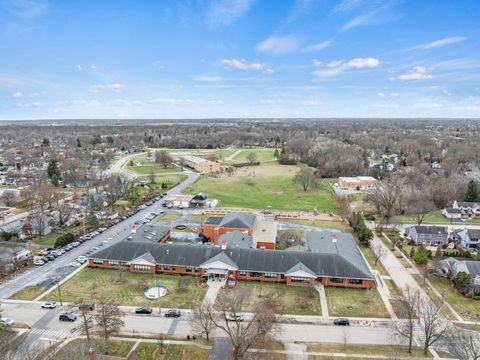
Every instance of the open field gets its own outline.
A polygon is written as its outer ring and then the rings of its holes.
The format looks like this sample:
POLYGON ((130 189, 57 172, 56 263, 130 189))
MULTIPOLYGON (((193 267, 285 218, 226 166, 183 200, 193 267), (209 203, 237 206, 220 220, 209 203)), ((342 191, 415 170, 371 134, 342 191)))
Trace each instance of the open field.
POLYGON ((210 352, 210 350, 194 346, 179 345, 173 344, 160 344, 141 342, 136 349, 137 353, 142 360, 175 360, 179 359, 186 360, 207 360, 210 352))
POLYGON ((247 158, 249 154, 254 153, 256 155, 257 161, 262 162, 275 160, 274 154, 275 150, 273 149, 263 149, 255 148, 253 149, 244 149, 239 152, 233 159, 235 161, 239 161, 241 162, 248 161, 247 158))
MULTIPOLYGON (((428 278, 431 283, 442 296, 464 320, 480 321, 480 300, 475 300, 461 294, 454 286, 452 281, 446 278, 436 276, 432 276, 428 278)), ((422 285, 423 281, 416 275, 417 282, 422 285)), ((426 283, 425 286, 429 286, 426 283)), ((448 309, 445 310, 449 312, 448 309)))
MULTIPOLYGON (((85 360, 89 359, 88 353, 88 349, 87 345, 86 340, 82 339, 76 339, 71 341, 63 347, 58 351, 58 358, 69 358, 69 355, 72 354, 85 353, 85 360)), ((134 344, 134 342, 126 341, 111 340, 109 343, 110 351, 110 356, 126 357, 130 351, 134 344)), ((93 346, 99 354, 103 354, 103 342, 99 339, 93 339, 93 346)))
POLYGON ((161 214, 154 218, 155 221, 175 221, 180 219, 182 215, 180 214, 182 213, 174 212, 168 212, 161 214))
POLYGON ((37 239, 33 241, 35 244, 43 246, 52 246, 56 243, 55 242, 57 239, 61 234, 52 232, 53 233, 48 234, 37 239))
POLYGON ((148 159, 148 153, 144 153, 133 157, 125 164, 124 168, 137 174, 142 175, 147 175, 151 173, 174 172, 181 172, 182 169, 173 165, 171 165, 166 168, 165 169, 162 165, 148 159), (133 162, 133 166, 131 165, 133 162))
MULTIPOLYGON (((351 355, 359 354, 370 355, 380 355, 391 356, 392 359, 399 357, 432 357, 430 353, 426 356, 423 353, 423 349, 420 347, 414 347, 411 354, 408 353, 408 348, 403 346, 392 346, 370 345, 353 345, 349 344, 347 339, 347 347, 340 344, 330 344, 326 343, 322 344, 307 344, 307 352, 320 352, 343 353, 351 355)), ((308 359, 327 359, 327 357, 322 357, 312 356, 308 359)), ((341 359, 345 359, 345 357, 341 357, 341 359)))
POLYGON ((325 287, 326 295, 330 316, 362 317, 389 318, 388 313, 380 296, 376 289, 365 290, 359 289, 325 287))
POLYGON ((275 163, 271 163, 258 166, 248 167, 237 169, 234 175, 221 174, 215 177, 211 176, 202 176, 193 184, 183 191, 189 194, 206 193, 210 199, 220 199, 220 206, 231 207, 239 207, 259 209, 298 210, 312 210, 316 208, 321 212, 335 212, 338 208, 333 196, 327 187, 322 184, 319 189, 304 191, 301 186, 293 182, 293 177, 300 168, 299 166, 285 165, 279 165, 275 163))
MULTIPOLYGON (((252 311, 255 304, 266 294, 278 292, 282 294, 279 299, 280 312, 284 314, 309 315, 321 315, 321 311, 319 295, 316 289, 312 287, 290 286, 283 284, 273 284, 262 282, 256 282, 238 281, 238 291, 244 292, 245 296, 243 311, 252 311)), ((228 289, 220 291, 219 296, 223 293, 234 290, 228 289)))
POLYGON ((349 225, 344 222, 340 221, 318 220, 293 219, 281 219, 280 217, 279 222, 291 223, 296 224, 303 225, 320 228, 324 228, 337 229, 343 232, 353 233, 353 229, 349 225))
MULTIPOLYGON (((450 220, 446 218, 442 215, 440 210, 428 213, 424 220, 423 219, 423 224, 441 224, 450 225, 455 223, 450 220)), ((391 217, 389 221, 391 223, 400 223, 415 224, 415 220, 412 217, 412 215, 396 215, 391 217)), ((463 223, 474 225, 480 225, 480 219, 468 219, 463 223)))
MULTIPOLYGON (((207 289, 198 286, 199 277, 175 275, 133 273, 116 270, 87 268, 60 286, 63 300, 69 302, 77 301, 81 299, 88 300, 92 300, 92 294, 101 289, 106 290, 120 305, 143 306, 151 306, 155 307, 159 305, 163 307, 191 308, 197 306, 203 299, 207 289), (143 294, 144 288, 153 286, 158 283, 162 284, 168 291, 169 294, 159 300, 148 300, 143 294)), ((47 296, 44 300, 50 300, 59 301, 58 294, 55 290, 47 296)))
POLYGON ((33 300, 36 298, 48 289, 47 287, 32 285, 33 286, 29 286, 25 287, 11 296, 10 295, 10 299, 21 300, 33 300))
MULTIPOLYGON (((430 287, 424 280, 422 276, 417 274, 413 274, 412 276, 413 276, 419 285, 432 300, 438 300, 439 298, 433 291, 430 287)), ((449 309, 450 308, 445 307, 443 307, 442 312, 445 317, 450 320, 457 320, 457 319, 449 309)), ((431 280, 430 276, 429 278, 429 282, 431 280)))

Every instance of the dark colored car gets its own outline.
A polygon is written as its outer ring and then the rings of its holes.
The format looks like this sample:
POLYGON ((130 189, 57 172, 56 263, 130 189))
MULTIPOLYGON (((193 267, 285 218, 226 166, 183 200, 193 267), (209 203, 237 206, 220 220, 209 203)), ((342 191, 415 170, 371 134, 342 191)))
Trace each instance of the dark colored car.
POLYGON ((136 315, 137 314, 151 314, 152 312, 152 308, 148 307, 140 307, 135 310, 136 315))
POLYGON ((67 321, 72 322, 76 320, 78 316, 72 313, 62 313, 61 315, 60 313, 59 320, 62 321, 67 321))
POLYGON ((334 324, 338 326, 349 326, 350 324, 349 320, 346 318, 338 318, 334 320, 334 324))
POLYGON ((179 318, 181 316, 181 312, 178 310, 170 309, 172 310, 168 310, 165 314, 165 317, 170 317, 179 318))
POLYGON ((80 303, 78 306, 79 309, 82 310, 89 310, 93 311, 95 308, 95 304, 91 303, 80 303))
POLYGON ((51 261, 55 260, 55 256, 51 255, 47 255, 46 258, 50 261, 51 261))

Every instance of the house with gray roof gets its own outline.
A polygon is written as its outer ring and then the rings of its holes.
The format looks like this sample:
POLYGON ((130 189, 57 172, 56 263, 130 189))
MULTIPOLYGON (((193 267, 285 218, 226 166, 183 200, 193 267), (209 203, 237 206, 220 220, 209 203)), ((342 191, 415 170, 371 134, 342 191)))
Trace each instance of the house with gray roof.
POLYGON ((450 257, 439 262, 439 265, 442 272, 454 280, 460 272, 466 272, 470 277, 470 283, 467 291, 468 295, 480 295, 480 261, 470 260, 460 260, 450 257))
POLYGON ((449 235, 446 227, 438 226, 412 226, 406 230, 408 238, 417 245, 434 246, 438 246, 447 244, 449 235))
POLYGON ((465 227, 461 230, 456 232, 453 237, 459 243, 465 248, 468 249, 480 249, 480 229, 473 229, 465 227))
POLYGON ((180 274, 188 274, 205 278, 220 278, 236 281, 258 281, 282 283, 289 285, 297 285, 312 286, 317 282, 327 286, 362 288, 374 288, 374 278, 351 235, 334 237, 317 235, 312 235, 311 245, 307 251, 266 250, 251 248, 195 244, 187 245, 163 243, 154 243, 150 241, 123 241, 93 253, 88 261, 89 267, 112 268, 123 268, 133 272, 180 274))

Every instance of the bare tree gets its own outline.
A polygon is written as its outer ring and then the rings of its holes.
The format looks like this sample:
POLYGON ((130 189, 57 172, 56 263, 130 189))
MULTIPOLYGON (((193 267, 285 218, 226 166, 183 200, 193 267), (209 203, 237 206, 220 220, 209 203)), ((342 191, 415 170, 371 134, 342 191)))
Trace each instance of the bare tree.
POLYGON ((310 187, 315 189, 318 185, 318 179, 316 178, 314 170, 306 167, 299 170, 294 177, 294 182, 301 185, 302 186, 304 191, 307 191, 310 187))
POLYGON ((156 180, 155 172, 153 168, 151 168, 148 175, 149 179, 151 184, 155 184, 156 180))
POLYGON ((172 164, 173 160, 171 156, 168 154, 166 150, 159 150, 154 153, 155 161, 155 162, 161 164, 165 169, 172 164))
POLYGON ((248 157, 246 157, 248 161, 251 165, 256 164, 258 160, 257 161, 257 156, 254 152, 250 152, 247 156, 248 157))
POLYGON ((425 338, 424 343, 424 354, 428 355, 428 348, 445 336, 449 325, 442 313, 444 306, 443 299, 431 300, 423 297, 419 307, 419 319, 423 327, 423 333, 425 338))
POLYGON ((344 220, 348 220, 353 209, 352 208, 352 197, 347 195, 340 195, 336 197, 337 202, 340 206, 341 213, 342 217, 344 220))
POLYGON ((378 261, 385 255, 388 250, 381 244, 376 244, 378 245, 373 246, 374 260, 374 264, 377 265, 378 261))
POLYGON ((456 326, 449 329, 447 338, 450 346, 449 348, 453 355, 460 360, 480 360, 480 335, 478 332, 465 329, 456 326))
POLYGON ((279 330, 275 313, 278 305, 278 296, 275 294, 270 294, 264 297, 258 302, 254 306, 252 317, 249 321, 227 321, 227 314, 237 318, 242 316, 243 309, 245 302, 245 293, 239 290, 235 290, 223 295, 219 299, 220 308, 222 308, 223 318, 211 318, 217 328, 224 331, 228 336, 233 346, 232 359, 240 359, 244 358, 248 350, 254 346, 258 346, 271 340, 279 330))
POLYGON ((71 219, 75 212, 74 208, 64 203, 60 203, 55 209, 57 212, 58 227, 63 228, 67 222, 71 219))
POLYGON ((218 315, 215 311, 212 304, 209 300, 205 300, 200 306, 194 309, 191 314, 191 323, 192 329, 200 334, 205 335, 207 341, 209 341, 211 334, 215 328, 215 322, 218 321, 218 315))
POLYGON ((403 289, 398 297, 398 301, 400 305, 403 314, 405 318, 404 320, 399 320, 394 323, 394 329, 401 335, 407 338, 409 342, 408 348, 408 352, 411 353, 413 344, 413 328, 416 316, 417 316, 420 299, 420 293, 418 289, 414 289, 408 286, 403 289))
POLYGON ((0 200, 4 202, 7 207, 13 206, 18 200, 19 197, 17 192, 12 190, 5 190, 0 198, 0 200))
POLYGON ((384 183, 369 191, 365 198, 366 201, 371 203, 384 218, 388 221, 394 214, 400 210, 402 202, 402 194, 398 186, 391 182, 384 182, 384 183))
POLYGON ((99 291, 94 298, 96 305, 96 312, 94 316, 99 328, 101 335, 103 338, 103 347, 104 353, 109 354, 109 340, 111 335, 118 332, 124 324, 123 317, 124 315, 115 302, 105 291, 99 291))
POLYGON ((45 233, 49 225, 49 220, 47 216, 42 213, 39 213, 32 216, 30 222, 32 229, 32 234, 36 234, 40 237, 41 237, 46 234, 45 233))
POLYGON ((95 317, 92 311, 88 309, 89 308, 84 306, 80 308, 80 321, 78 325, 72 329, 73 333, 77 332, 86 337, 87 344, 87 348, 91 348, 91 335, 92 331, 95 326, 95 317))

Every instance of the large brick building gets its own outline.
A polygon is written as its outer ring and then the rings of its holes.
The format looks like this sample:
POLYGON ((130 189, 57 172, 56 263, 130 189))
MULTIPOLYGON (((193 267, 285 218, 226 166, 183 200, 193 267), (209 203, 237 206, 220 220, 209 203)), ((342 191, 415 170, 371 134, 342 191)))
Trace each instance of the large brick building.
MULTIPOLYGON (((307 246, 288 250, 265 250, 238 246, 190 245, 155 243, 148 241, 135 242, 123 241, 94 253, 87 262, 90 267, 113 269, 123 268, 133 272, 177 274, 187 274, 207 278, 216 277, 239 281, 258 281, 280 283, 295 285, 311 286, 318 282, 326 286, 357 288, 374 288, 374 277, 350 234, 322 232, 311 232, 307 240, 307 246)), ((249 235, 241 236, 237 235, 235 241, 249 241, 249 235)))
POLYGON ((211 240, 215 245, 219 245, 219 237, 224 234, 235 231, 243 232, 249 235, 252 235, 257 222, 257 215, 251 213, 241 212, 237 212, 233 213, 228 213, 222 217, 209 217, 203 225, 202 235, 211 240))
POLYGON ((184 164, 189 167, 201 173, 217 172, 221 170, 221 167, 219 163, 208 160, 197 156, 191 155, 184 155, 180 157, 184 164))

